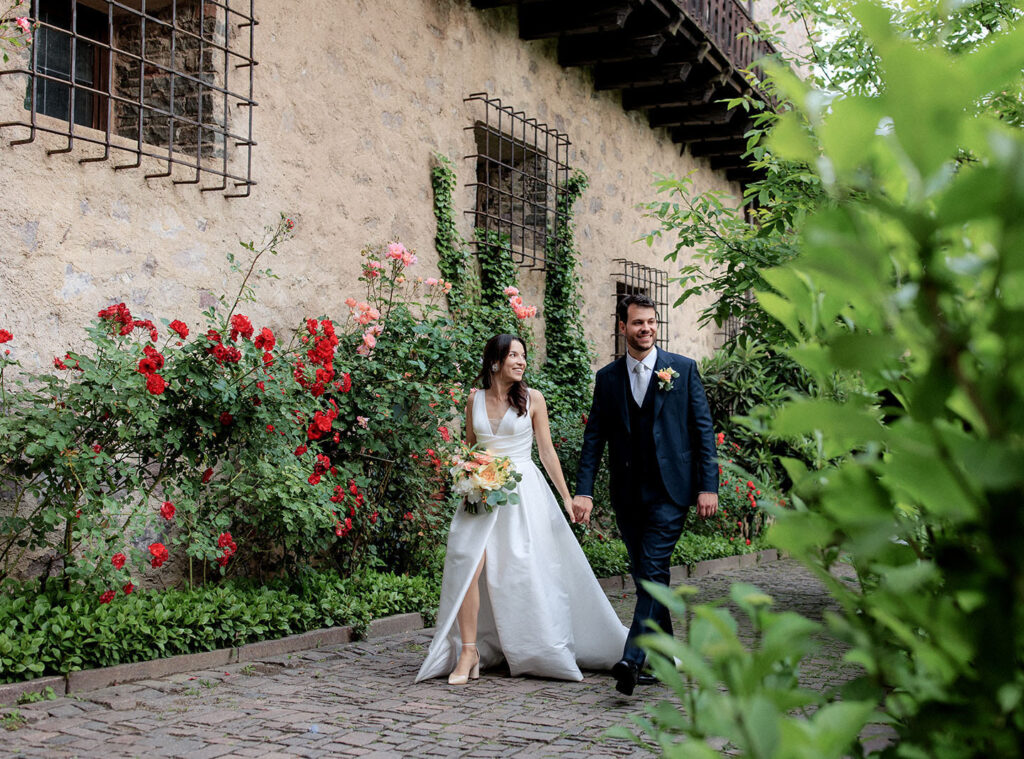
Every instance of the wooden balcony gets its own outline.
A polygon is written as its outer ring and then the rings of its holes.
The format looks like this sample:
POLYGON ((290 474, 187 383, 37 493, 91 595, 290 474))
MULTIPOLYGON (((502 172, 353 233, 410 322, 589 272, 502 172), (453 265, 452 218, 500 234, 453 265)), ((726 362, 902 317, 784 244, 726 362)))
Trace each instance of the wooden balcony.
POLYGON ((747 183, 756 177, 740 158, 745 149, 744 133, 750 128, 750 121, 742 109, 728 110, 722 100, 748 93, 767 101, 762 92, 748 83, 741 71, 751 70, 761 78, 753 63, 775 51, 770 44, 739 35, 757 27, 738 0, 472 0, 477 8, 517 5, 520 37, 527 40, 557 38, 559 62, 564 66, 593 66, 595 87, 600 90, 621 90, 624 109, 644 111, 652 128, 667 127, 673 140, 696 155, 708 157, 713 167, 723 169, 730 180, 747 183))

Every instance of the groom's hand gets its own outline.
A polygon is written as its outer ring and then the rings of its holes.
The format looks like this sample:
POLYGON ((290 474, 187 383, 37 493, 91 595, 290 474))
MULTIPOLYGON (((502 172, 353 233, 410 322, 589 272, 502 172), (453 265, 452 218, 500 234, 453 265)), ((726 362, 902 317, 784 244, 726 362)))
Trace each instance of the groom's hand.
POLYGON ((718 508, 718 493, 703 492, 698 495, 697 504, 697 513, 700 518, 705 519, 715 514, 718 508))
POLYGON ((575 521, 589 526, 590 517, 593 506, 593 499, 586 496, 577 495, 573 498, 572 505, 575 521))

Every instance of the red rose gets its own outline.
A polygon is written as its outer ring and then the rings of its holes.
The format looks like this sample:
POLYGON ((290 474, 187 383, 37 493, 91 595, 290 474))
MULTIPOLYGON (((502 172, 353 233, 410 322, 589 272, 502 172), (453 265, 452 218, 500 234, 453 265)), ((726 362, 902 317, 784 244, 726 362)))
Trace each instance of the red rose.
POLYGON ((123 591, 126 595, 130 595, 136 587, 130 582, 123 586, 123 591))
POLYGON ((414 518, 412 512, 407 511, 404 515, 403 518, 406 520, 410 521, 414 518))
POLYGON ((248 317, 240 314, 235 314, 230 319, 231 329, 230 340, 234 342, 239 335, 246 339, 252 338, 254 328, 248 317))
POLYGON ((229 412, 225 411, 220 414, 219 419, 220 424, 224 426, 230 426, 233 421, 233 416, 229 412))
POLYGON ((13 339, 13 334, 6 330, 0 328, 0 344, 5 343, 13 339))
POLYGON ((137 372, 144 375, 154 374, 159 368, 156 364, 156 362, 149 358, 143 358, 138 362, 137 372))
POLYGON ((114 598, 117 593, 113 590, 106 590, 100 597, 100 604, 107 604, 111 602, 114 598))
POLYGON ((149 345, 144 345, 143 351, 147 358, 154 362, 157 370, 163 368, 164 364, 164 357, 155 349, 149 345))
POLYGON ((376 523, 378 519, 379 514, 380 513, 375 511, 370 517, 370 522, 374 524, 376 523))
POLYGON ((755 486, 753 482, 748 480, 746 484, 748 488, 753 489, 755 488, 755 486))
POLYGON ((120 552, 112 556, 111 561, 112 565, 118 570, 122 569, 126 562, 126 556, 120 552))
POLYGON ((149 392, 154 395, 160 395, 166 390, 166 382, 161 376, 155 373, 147 374, 146 381, 146 387, 149 392))
POLYGON ((64 362, 58 357, 54 357, 53 362, 54 367, 61 370, 65 370, 69 368, 64 364, 64 362))
POLYGON ((724 443, 725 436, 723 432, 718 432, 716 438, 716 442, 719 446, 720 445, 724 443))
POLYGON ((274 359, 273 355, 269 352, 264 352, 262 359, 265 366, 270 366, 274 363, 274 359))
POLYGON ((221 343, 221 336, 219 332, 215 330, 211 329, 207 331, 207 340, 214 343, 221 343))
POLYGON ((306 445, 300 445, 295 449, 294 454, 297 456, 301 456, 308 450, 306 445))
POLYGON ((312 335, 316 333, 318 329, 318 322, 316 319, 308 318, 306 322, 307 331, 312 335))
POLYGON ((269 351, 273 349, 276 343, 275 337, 271 329, 264 327, 256 337, 253 343, 256 348, 266 351, 269 351))
POLYGON ((151 560, 151 565, 153 568, 157 568, 163 565, 169 557, 169 550, 161 543, 157 542, 150 545, 149 550, 153 558, 151 560))
POLYGON ((182 339, 187 338, 189 330, 186 324, 181 321, 176 319, 168 325, 169 329, 177 333, 182 339))
POLYGON ((341 393, 348 393, 351 389, 352 384, 351 377, 349 373, 343 373, 341 393))
POLYGON ((93 444, 92 447, 93 451, 97 453, 101 452, 102 448, 100 444, 93 444))
POLYGON ((213 468, 207 468, 204 472, 202 476, 202 483, 208 483, 213 475, 213 468))
POLYGON ((171 501, 165 501, 162 505, 160 511, 161 516, 166 520, 170 521, 175 515, 176 508, 171 501))
POLYGON ((233 540, 230 532, 224 532, 219 536, 218 541, 218 546, 222 548, 228 547, 232 544, 233 540))

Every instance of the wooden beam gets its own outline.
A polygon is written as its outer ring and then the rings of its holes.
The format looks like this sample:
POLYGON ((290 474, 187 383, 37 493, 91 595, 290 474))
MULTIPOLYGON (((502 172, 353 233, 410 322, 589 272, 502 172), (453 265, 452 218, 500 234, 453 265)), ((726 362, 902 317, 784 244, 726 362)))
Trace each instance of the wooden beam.
POLYGON ((674 142, 686 143, 697 141, 720 139, 733 139, 740 137, 748 131, 752 123, 746 119, 737 119, 736 121, 725 124, 712 124, 677 126, 671 130, 671 137, 674 142))
POLYGON ((685 82, 693 68, 693 63, 679 61, 663 62, 661 56, 656 59, 610 63, 601 63, 596 66, 594 72, 596 90, 609 90, 637 86, 650 86, 664 84, 685 82))
POLYGON ((627 61, 646 58, 655 58, 667 40, 662 33, 635 35, 622 31, 602 34, 561 37, 559 42, 558 57, 560 65, 568 67, 590 65, 608 61, 627 61))
POLYGON ((764 173, 747 168, 747 169, 726 170, 726 176, 729 181, 738 182, 745 185, 764 178, 764 173))
POLYGON ((751 159, 743 159, 737 154, 725 156, 716 156, 710 158, 710 165, 713 170, 730 170, 749 169, 749 163, 751 159))
POLYGON ((521 5, 519 12, 519 34, 522 39, 529 40, 558 37, 564 34, 578 34, 604 32, 623 29, 634 7, 628 0, 572 0, 550 5, 534 4, 521 5))
POLYGON ((703 105, 654 108, 648 112, 649 123, 654 128, 667 126, 718 125, 724 127, 736 118, 737 110, 729 110, 721 103, 710 103, 703 105))
POLYGON ((636 87, 623 90, 623 107, 627 110, 644 109, 656 107, 685 106, 705 104, 709 102, 716 91, 717 85, 711 82, 698 82, 693 86, 684 86, 680 84, 671 84, 648 87, 636 87))
POLYGON ((747 140, 740 139, 702 141, 690 142, 689 148, 692 155, 702 157, 718 157, 732 155, 739 155, 745 152, 747 148, 747 140))

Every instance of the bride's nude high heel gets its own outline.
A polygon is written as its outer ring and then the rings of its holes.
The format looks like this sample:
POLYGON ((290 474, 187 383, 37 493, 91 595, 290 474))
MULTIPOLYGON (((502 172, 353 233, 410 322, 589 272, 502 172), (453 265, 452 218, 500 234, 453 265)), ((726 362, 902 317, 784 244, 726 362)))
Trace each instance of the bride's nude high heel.
POLYGON ((476 650, 476 659, 468 674, 457 674, 453 671, 449 676, 448 681, 449 685, 466 685, 469 679, 479 679, 479 670, 480 656, 475 643, 463 643, 462 646, 464 649, 468 647, 476 650))

